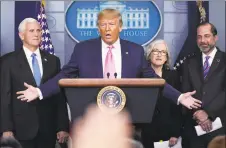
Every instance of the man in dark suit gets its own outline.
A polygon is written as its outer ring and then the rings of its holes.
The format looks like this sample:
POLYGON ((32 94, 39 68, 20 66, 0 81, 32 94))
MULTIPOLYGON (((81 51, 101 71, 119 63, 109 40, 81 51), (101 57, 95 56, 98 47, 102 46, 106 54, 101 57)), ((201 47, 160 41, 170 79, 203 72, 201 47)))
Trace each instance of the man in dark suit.
POLYGON ((216 41, 218 40, 217 31, 215 27, 210 23, 203 23, 198 26, 197 31, 197 44, 201 52, 199 52, 191 58, 186 60, 184 64, 183 71, 183 75, 182 88, 184 92, 192 90, 196 90, 196 94, 194 96, 202 101, 202 108, 195 110, 186 112, 185 129, 184 131, 187 139, 189 139, 185 145, 189 148, 206 148, 208 143, 216 136, 225 132, 224 128, 226 108, 225 103, 225 88, 226 84, 225 73, 226 68, 225 57, 225 53, 216 48, 216 41), (211 132, 213 122, 218 116, 223 124, 223 127, 217 130, 211 132), (197 136, 194 126, 200 125, 203 130, 207 132, 207 134, 201 136, 197 136))
POLYGON ((60 59, 43 51, 38 48, 41 41, 41 31, 39 23, 34 18, 26 18, 19 24, 19 35, 23 43, 23 48, 19 50, 10 53, 2 57, 1 70, 1 129, 3 133, 3 137, 15 137, 21 144, 25 148, 54 148, 57 138, 61 141, 65 139, 69 128, 69 122, 66 104, 66 99, 59 93, 44 100, 36 100, 32 102, 24 102, 17 99, 16 91, 24 89, 24 81, 35 86, 38 86, 57 74, 60 70, 60 59))
MULTIPOLYGON (((38 98, 41 99, 54 94, 60 90, 58 85, 58 81, 63 78, 70 78, 74 77, 85 78, 114 78, 117 74, 117 78, 143 78, 158 77, 155 73, 153 69, 149 67, 147 61, 145 60, 143 47, 139 45, 119 38, 119 35, 122 30, 122 16, 117 10, 113 9, 106 9, 101 11, 98 15, 98 21, 97 23, 100 34, 100 38, 93 39, 76 44, 74 51, 68 64, 64 66, 60 73, 46 83, 39 86, 39 90, 31 85, 26 84, 27 90, 18 92, 19 96, 18 99, 29 102, 38 98)), ((201 102, 190 96, 196 92, 189 92, 181 95, 181 93, 172 87, 170 85, 166 84, 163 91, 163 95, 171 99, 176 103, 180 103, 189 108, 195 108, 199 107, 201 102)))

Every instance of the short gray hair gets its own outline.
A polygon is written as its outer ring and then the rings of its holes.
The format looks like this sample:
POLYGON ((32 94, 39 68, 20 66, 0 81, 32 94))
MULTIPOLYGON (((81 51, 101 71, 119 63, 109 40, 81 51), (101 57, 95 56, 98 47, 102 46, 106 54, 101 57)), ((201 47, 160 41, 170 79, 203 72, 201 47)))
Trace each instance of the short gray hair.
POLYGON ((159 39, 157 40, 155 40, 148 45, 145 49, 145 56, 147 60, 150 60, 149 57, 156 44, 165 44, 166 47, 167 57, 166 65, 168 69, 170 66, 171 61, 170 60, 170 54, 169 49, 165 40, 159 39))
POLYGON ((24 32, 26 28, 26 24, 29 23, 37 22, 38 24, 38 21, 36 19, 32 18, 26 18, 19 24, 18 31, 20 32, 24 32))

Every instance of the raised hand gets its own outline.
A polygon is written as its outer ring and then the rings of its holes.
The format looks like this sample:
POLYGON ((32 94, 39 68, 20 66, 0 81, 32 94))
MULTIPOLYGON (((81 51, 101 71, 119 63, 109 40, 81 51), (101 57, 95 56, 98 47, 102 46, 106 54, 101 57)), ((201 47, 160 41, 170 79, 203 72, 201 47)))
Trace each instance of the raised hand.
POLYGON ((201 107, 202 102, 201 101, 194 98, 191 96, 193 95, 197 92, 195 91, 191 92, 189 92, 182 94, 182 96, 179 101, 180 103, 181 104, 189 109, 196 109, 200 107, 201 107))
POLYGON ((74 130, 73 129, 72 142, 73 148, 125 148, 129 148, 131 147, 128 140, 127 139, 131 138, 131 129, 128 114, 124 113, 120 113, 115 115, 105 113, 105 112, 100 111, 100 109, 96 107, 93 107, 89 108, 85 116, 76 122, 74 130))
POLYGON ((19 95, 20 96, 16 97, 22 101, 25 101, 30 102, 38 98, 39 96, 37 88, 33 87, 33 86, 26 83, 24 83, 24 86, 28 88, 27 89, 23 91, 17 91, 19 92, 15 93, 19 95))

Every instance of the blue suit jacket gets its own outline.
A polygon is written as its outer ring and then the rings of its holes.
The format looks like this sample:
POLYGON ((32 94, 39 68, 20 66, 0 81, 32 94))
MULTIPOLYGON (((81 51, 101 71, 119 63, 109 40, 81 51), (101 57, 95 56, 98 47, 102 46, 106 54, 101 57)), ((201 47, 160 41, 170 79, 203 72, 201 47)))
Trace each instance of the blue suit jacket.
MULTIPOLYGON (((63 78, 73 78, 77 77, 82 78, 103 78, 102 55, 101 38, 97 38, 77 43, 71 56, 70 60, 54 78, 45 83, 40 86, 40 89, 44 98, 50 95, 57 93, 60 89, 58 83, 59 80, 63 78)), ((158 77, 150 65, 148 68, 148 64, 144 56, 144 51, 143 47, 137 44, 124 40, 120 39, 121 49, 122 61, 122 65, 121 78, 154 78, 158 77)), ((166 83, 163 90, 163 95, 172 100, 176 103, 178 98, 181 93, 166 83)))

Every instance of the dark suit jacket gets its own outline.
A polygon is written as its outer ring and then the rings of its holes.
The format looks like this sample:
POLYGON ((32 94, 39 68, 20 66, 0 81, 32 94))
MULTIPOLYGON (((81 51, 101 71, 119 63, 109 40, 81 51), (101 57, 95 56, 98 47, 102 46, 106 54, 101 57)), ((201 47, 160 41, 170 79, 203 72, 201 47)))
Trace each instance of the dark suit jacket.
MULTIPOLYGON (((66 100, 59 93, 53 96, 48 99, 41 100, 37 100, 29 103, 21 101, 17 97, 16 92, 25 89, 24 82, 36 86, 34 78, 23 49, 16 51, 12 52, 6 55, 2 58, 1 69, 1 128, 2 132, 7 131, 13 131, 15 136, 19 140, 28 140, 32 139, 36 136, 38 131, 47 137, 51 137, 56 136, 56 132, 60 130, 68 131, 69 125, 67 110, 66 105, 66 100)), ((60 70, 60 60, 56 57, 45 52, 41 51, 41 55, 43 67, 43 75, 41 83, 45 82, 49 79, 55 76, 60 70)))
MULTIPOLYGON (((153 141, 165 140, 169 140, 170 137, 178 137, 180 136, 182 115, 181 111, 181 107, 174 104, 169 100, 164 97, 160 94, 159 95, 158 100, 156 105, 155 110, 151 124, 146 125, 142 132, 142 137, 144 141, 144 144, 148 143, 153 144, 153 141)), ((163 77, 166 81, 168 83, 179 90, 181 85, 180 82, 180 78, 176 71, 171 70, 164 68, 163 67, 163 72, 162 79, 163 77)))
MULTIPOLYGON (((214 121, 216 117, 220 117, 224 125, 225 121, 225 115, 226 111, 225 100, 225 91, 226 83, 225 74, 226 68, 225 57, 225 53, 218 50, 214 58, 206 79, 204 81, 203 74, 203 70, 202 53, 198 52, 195 56, 191 58, 186 60, 184 64, 183 71, 182 84, 182 88, 184 92, 196 90, 196 95, 195 93, 194 97, 201 100, 203 104, 202 105, 202 109, 206 111, 212 121, 214 121)), ((195 131, 194 126, 198 124, 192 119, 192 114, 195 112, 186 110, 185 133, 189 135, 196 134, 195 131)))
MULTIPOLYGON (((76 77, 83 78, 103 78, 102 57, 102 53, 101 38, 97 38, 81 42, 76 44, 74 51, 71 56, 69 63, 65 65, 60 73, 55 77, 39 87, 44 97, 49 96, 59 91, 58 81, 63 78, 72 78, 76 77)), ((137 44, 124 40, 120 39, 122 60, 122 72, 121 74, 122 78, 143 78, 158 77, 152 68, 148 67, 148 64, 144 56, 144 51, 143 47, 137 44)), ((163 94, 174 101, 176 103, 178 98, 181 93, 171 87, 170 85, 166 84, 164 88, 163 94)))

